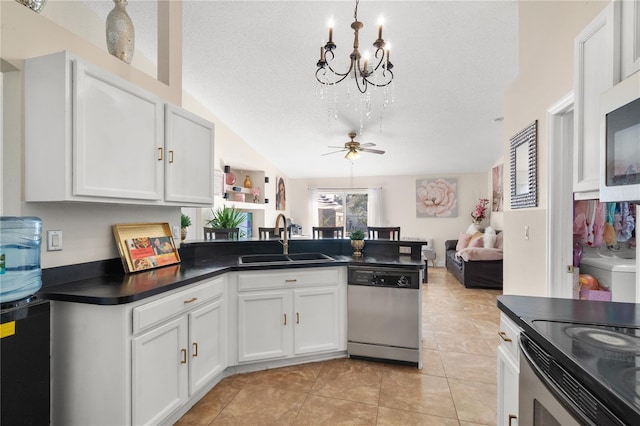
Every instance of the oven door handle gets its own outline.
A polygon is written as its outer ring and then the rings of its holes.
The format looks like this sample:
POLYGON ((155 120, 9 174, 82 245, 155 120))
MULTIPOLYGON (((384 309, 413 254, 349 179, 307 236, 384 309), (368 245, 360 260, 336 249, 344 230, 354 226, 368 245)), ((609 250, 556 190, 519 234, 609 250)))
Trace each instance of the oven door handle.
MULTIPOLYGON (((581 424, 592 426, 597 426, 579 407, 574 400, 559 387, 552 380, 545 372, 541 370, 533 360, 525 346, 527 342, 532 341, 528 336, 521 332, 519 344, 520 352, 528 365, 552 395, 556 399, 562 403, 581 424)), ((551 358, 551 362, 556 362, 554 358, 551 358)))

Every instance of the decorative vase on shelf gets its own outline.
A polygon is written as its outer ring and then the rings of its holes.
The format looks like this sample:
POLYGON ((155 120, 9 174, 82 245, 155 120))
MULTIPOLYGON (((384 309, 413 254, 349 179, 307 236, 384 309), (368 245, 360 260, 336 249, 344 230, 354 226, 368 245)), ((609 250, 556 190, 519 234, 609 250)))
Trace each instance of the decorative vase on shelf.
POLYGON ((244 187, 246 188, 250 188, 252 187, 252 183, 250 178, 249 175, 246 175, 244 182, 244 187))
POLYGON ((232 172, 229 172, 225 173, 225 181, 227 185, 232 185, 236 183, 236 176, 232 172))
POLYGON ((133 57, 135 41, 135 36, 133 23, 126 10, 127 0, 113 0, 114 4, 114 8, 109 13, 106 20, 106 37, 108 52, 119 59, 130 65, 133 57))
POLYGON ((187 228, 181 228, 181 241, 184 241, 186 239, 187 233, 187 228))

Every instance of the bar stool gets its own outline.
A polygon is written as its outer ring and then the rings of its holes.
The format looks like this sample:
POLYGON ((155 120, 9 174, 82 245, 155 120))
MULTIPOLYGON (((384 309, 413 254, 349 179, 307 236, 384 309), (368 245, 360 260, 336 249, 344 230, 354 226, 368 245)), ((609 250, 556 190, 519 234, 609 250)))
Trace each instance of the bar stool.
POLYGON ((373 240, 377 239, 394 240, 400 240, 400 227, 368 227, 368 238, 373 240))
POLYGON ((343 239, 343 227, 312 227, 313 235, 313 239, 336 239, 334 238, 343 239))

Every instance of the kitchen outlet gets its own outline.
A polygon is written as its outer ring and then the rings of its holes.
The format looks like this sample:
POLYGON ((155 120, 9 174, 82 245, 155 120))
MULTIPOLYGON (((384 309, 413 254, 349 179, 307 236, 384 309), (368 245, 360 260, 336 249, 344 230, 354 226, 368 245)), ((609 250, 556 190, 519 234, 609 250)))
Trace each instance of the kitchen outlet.
POLYGON ((529 227, 530 226, 526 225, 524 227, 524 238, 525 240, 529 240, 529 227))
POLYGON ((180 230, 178 226, 173 226, 172 228, 173 238, 176 239, 180 237, 180 230))
POLYGON ((399 249, 399 253, 402 254, 411 254, 411 247, 405 246, 400 246, 399 249))
POLYGON ((48 230, 47 233, 47 251, 62 251, 63 234, 61 230, 48 230))

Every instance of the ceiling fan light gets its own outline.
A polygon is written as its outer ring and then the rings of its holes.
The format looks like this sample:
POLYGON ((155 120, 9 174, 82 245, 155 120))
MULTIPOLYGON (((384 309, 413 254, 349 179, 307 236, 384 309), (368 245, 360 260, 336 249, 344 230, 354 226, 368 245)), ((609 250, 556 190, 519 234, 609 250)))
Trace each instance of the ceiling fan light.
POLYGON ((354 150, 349 150, 345 156, 345 158, 351 161, 355 160, 359 158, 359 154, 358 151, 354 150))

